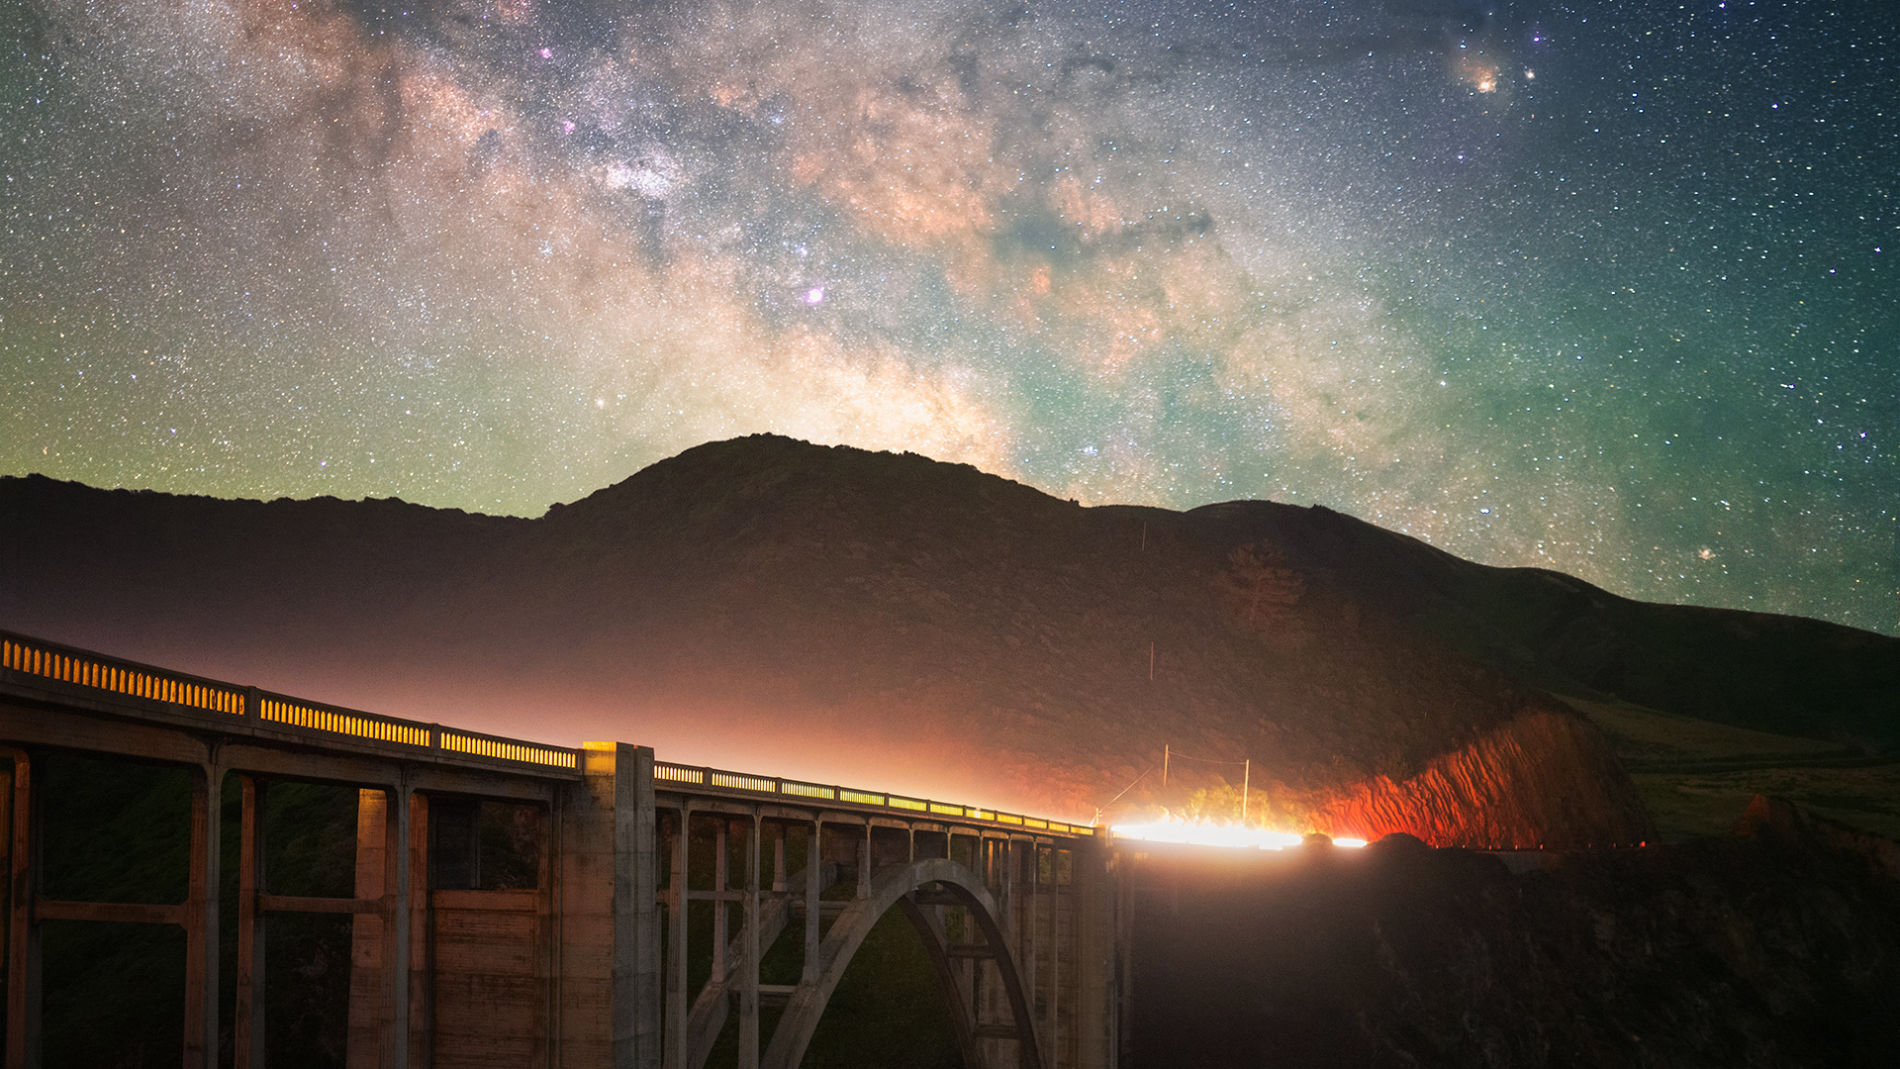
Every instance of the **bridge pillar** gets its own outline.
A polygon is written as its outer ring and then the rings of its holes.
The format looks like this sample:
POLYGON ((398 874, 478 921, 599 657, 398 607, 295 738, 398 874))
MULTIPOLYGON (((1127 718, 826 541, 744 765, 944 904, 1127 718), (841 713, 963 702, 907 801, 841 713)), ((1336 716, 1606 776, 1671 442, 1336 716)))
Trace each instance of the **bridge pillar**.
POLYGON ((241 793, 239 870, 238 874, 236 986, 234 1014, 234 1043, 233 1062, 235 1069, 262 1069, 266 1064, 266 1024, 262 1010, 267 943, 265 927, 257 899, 265 884, 265 850, 263 809, 269 784, 254 775, 244 774, 239 777, 241 793))
POLYGON ((607 742, 587 742, 582 753, 583 782, 567 795, 559 817, 561 845, 559 931, 559 974, 562 1069, 658 1069, 661 1063, 662 1005, 659 934, 657 817, 653 789, 652 748, 607 742))
POLYGON ((760 1033, 759 965, 762 952, 760 936, 761 850, 761 820, 755 811, 745 822, 746 838, 744 846, 745 868, 745 885, 741 895, 741 959, 738 977, 739 1026, 738 1069, 757 1069, 759 1063, 760 1033))
POLYGON ((356 911, 352 919, 352 961, 346 1058, 351 1068, 408 1069, 411 1052, 411 920, 415 908, 411 894, 412 858, 411 837, 414 792, 405 786, 359 789, 357 809, 357 852, 353 891, 356 901, 375 906, 373 912, 356 911))
POLYGON ((1103 1069, 1116 1069, 1120 1044, 1120 987, 1117 976, 1120 897, 1112 865, 1112 851, 1099 842, 1077 843, 1072 852, 1072 882, 1076 954, 1071 970, 1074 978, 1072 999, 1076 1032, 1076 1065, 1103 1069))
POLYGON ((411 839, 415 793, 405 784, 383 792, 387 807, 384 839, 386 854, 382 914, 385 925, 385 964, 384 995, 391 1049, 385 1064, 394 1069, 408 1069, 411 1037, 411 933, 413 914, 411 887, 414 862, 411 839))
POLYGON ((214 762, 199 766, 193 779, 191 801, 190 868, 183 924, 186 935, 186 976, 184 1038, 184 1065, 217 1069, 219 1062, 219 904, 221 844, 221 770, 214 762))
POLYGON ((662 1064, 670 1068, 686 1065, 689 1048, 688 1030, 690 1001, 688 989, 687 950, 687 905, 689 898, 688 872, 690 845, 689 835, 692 813, 692 803, 682 800, 677 809, 668 810, 675 821, 670 836, 669 882, 667 894, 667 937, 664 1009, 664 1046, 662 1064))
POLYGON ((40 932, 33 920, 34 901, 39 891, 39 859, 38 810, 32 786, 36 772, 26 752, 12 751, 11 791, 8 801, 9 885, 6 1064, 11 1069, 23 1069, 40 1065, 41 975, 40 932))

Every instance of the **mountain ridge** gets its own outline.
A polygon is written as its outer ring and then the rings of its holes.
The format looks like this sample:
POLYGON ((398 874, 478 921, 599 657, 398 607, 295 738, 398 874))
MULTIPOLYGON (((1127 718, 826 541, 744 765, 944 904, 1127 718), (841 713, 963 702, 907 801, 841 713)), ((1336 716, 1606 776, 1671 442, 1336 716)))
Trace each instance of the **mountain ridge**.
POLYGON ((0 480, 0 621, 46 637, 326 700, 572 744, 578 734, 650 743, 676 759, 894 786, 1083 818, 1125 788, 1137 803, 1216 815, 1240 786, 1225 765, 1178 765, 1166 790, 1153 781, 1161 749, 1252 765, 1253 804, 1279 820, 1343 833, 1406 830, 1434 842, 1482 845, 1633 841, 1651 830, 1641 804, 1601 735, 1556 695, 1606 696, 1648 708, 1713 710, 1747 726, 1795 727, 1875 754, 1893 751, 1900 641, 1810 620, 1739 618, 1811 660, 1778 695, 1818 687, 1820 699, 1787 709, 1707 685, 1707 670, 1667 669, 1682 650, 1717 649, 1719 665, 1759 665, 1756 676, 1790 670, 1756 635, 1714 634, 1739 619, 1630 602, 1566 576, 1489 568, 1324 508, 1241 501, 1181 512, 1142 506, 1084 507, 963 465, 759 436, 701 445, 536 519, 490 517, 388 501, 233 502, 98 490, 36 478, 0 480))

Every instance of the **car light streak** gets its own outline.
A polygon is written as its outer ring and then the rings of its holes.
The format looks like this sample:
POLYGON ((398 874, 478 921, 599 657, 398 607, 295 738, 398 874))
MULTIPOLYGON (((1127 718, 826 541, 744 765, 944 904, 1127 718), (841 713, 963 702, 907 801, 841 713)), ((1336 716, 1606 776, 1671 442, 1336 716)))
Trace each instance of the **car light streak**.
MULTIPOLYGON (((1181 844, 1264 850, 1279 850, 1302 845, 1306 840, 1300 834, 1241 824, 1169 820, 1113 825, 1111 829, 1116 838, 1181 844)), ((1332 845, 1350 848, 1366 846, 1366 839, 1348 837, 1332 839, 1332 845)))

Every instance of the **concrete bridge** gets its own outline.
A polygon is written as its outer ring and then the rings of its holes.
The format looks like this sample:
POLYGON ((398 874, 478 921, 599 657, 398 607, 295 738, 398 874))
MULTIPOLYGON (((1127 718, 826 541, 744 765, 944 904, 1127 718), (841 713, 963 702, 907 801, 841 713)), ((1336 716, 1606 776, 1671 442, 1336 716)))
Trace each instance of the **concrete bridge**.
POLYGON ((266 1039, 267 915, 345 915, 351 928, 346 1062, 352 1067, 498 1066, 699 1069, 715 1057, 745 1069, 797 1067, 847 967, 879 918, 896 909, 920 935, 967 1067, 1109 1069, 1120 1061, 1126 910, 1107 843, 1088 827, 970 805, 665 762, 644 746, 591 742, 574 750, 335 707, 0 632, 0 774, 11 774, 0 808, 7 846, 5 1045, 8 1069, 41 1066, 42 1001, 85 993, 46 991, 41 932, 48 921, 182 929, 183 1065, 262 1069, 266 1039), (190 779, 189 875, 182 900, 165 904, 60 899, 44 893, 45 814, 38 773, 49 758, 74 753, 182 769, 190 779), (352 895, 287 894, 266 870, 269 791, 294 782, 340 785, 357 791, 352 895), (496 814, 530 845, 506 858, 491 858, 496 814), (220 936, 236 930, 234 996, 220 983, 220 936), (236 829, 227 828, 225 792, 238 793, 236 829), (236 856, 235 901, 228 895, 227 853, 236 856))

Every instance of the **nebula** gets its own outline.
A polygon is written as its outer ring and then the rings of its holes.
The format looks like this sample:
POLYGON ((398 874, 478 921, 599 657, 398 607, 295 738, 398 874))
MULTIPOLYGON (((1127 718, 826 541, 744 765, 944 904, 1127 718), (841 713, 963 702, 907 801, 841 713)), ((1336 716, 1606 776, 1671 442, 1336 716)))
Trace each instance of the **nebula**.
POLYGON ((231 497, 392 496, 427 504, 534 516, 701 441, 760 431, 959 460, 1086 503, 1202 504, 1245 497, 1323 503, 1491 564, 1554 567, 1635 597, 1799 613, 1890 632, 1900 629, 1900 533, 1892 436, 1900 428, 1891 182, 1900 152, 1876 116, 1896 98, 1895 27, 1874 12, 1793 3, 1630 14, 1606 3, 1048 4, 805 2, 344 2, 32 0, 0 17, 8 49, 0 67, 0 471, 231 497))

